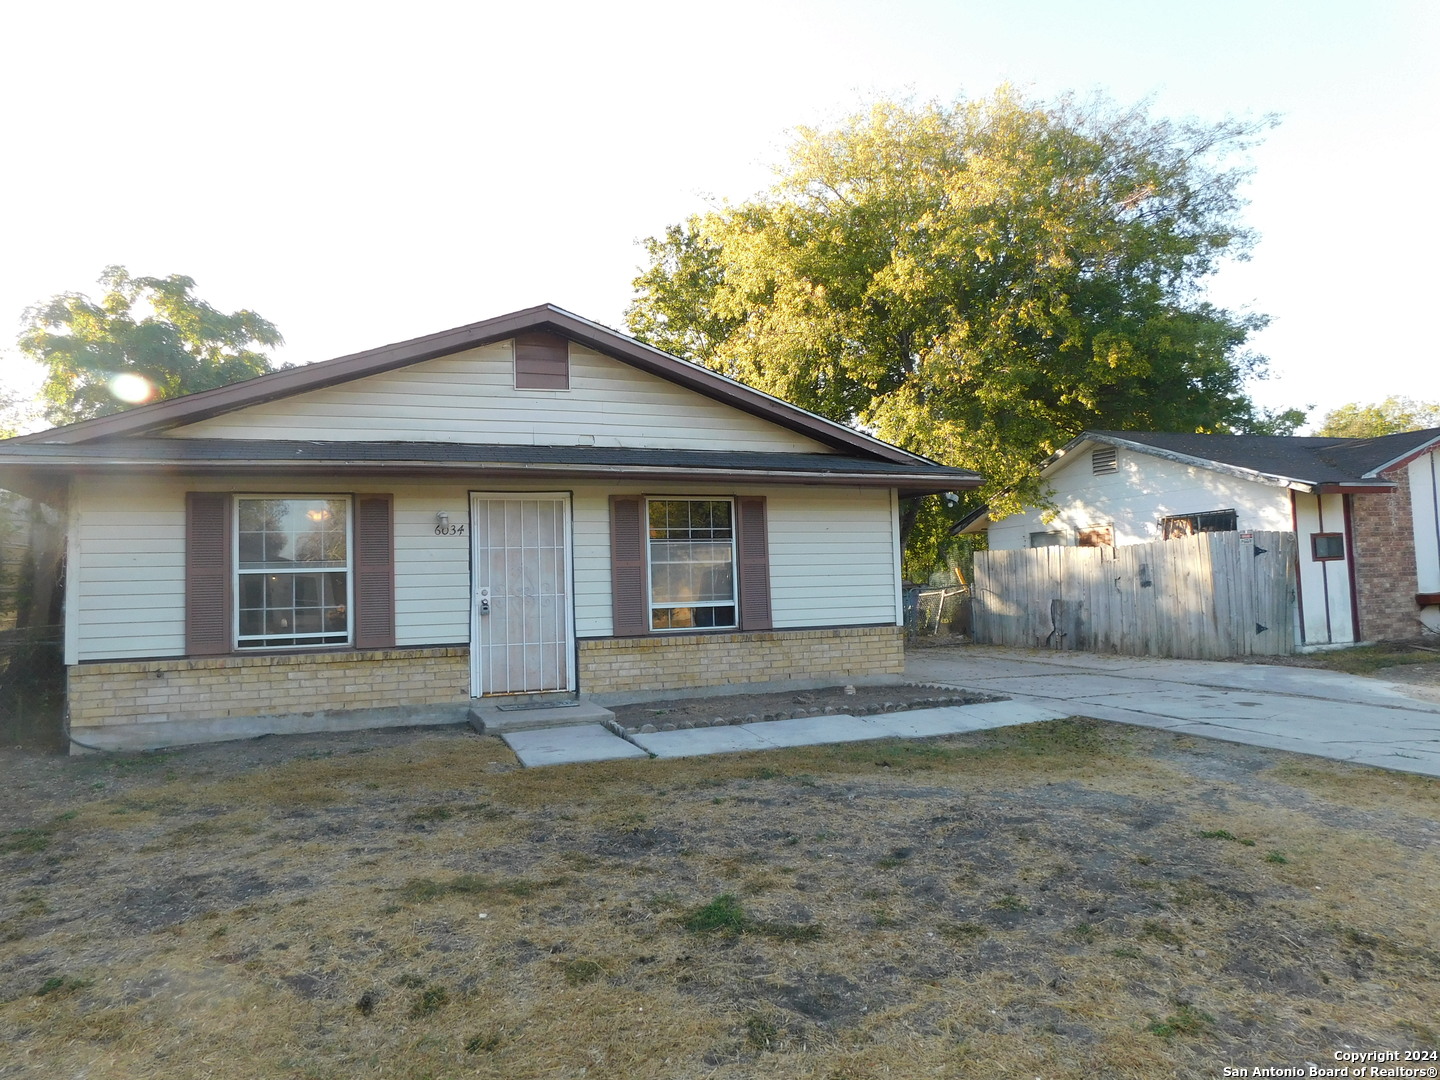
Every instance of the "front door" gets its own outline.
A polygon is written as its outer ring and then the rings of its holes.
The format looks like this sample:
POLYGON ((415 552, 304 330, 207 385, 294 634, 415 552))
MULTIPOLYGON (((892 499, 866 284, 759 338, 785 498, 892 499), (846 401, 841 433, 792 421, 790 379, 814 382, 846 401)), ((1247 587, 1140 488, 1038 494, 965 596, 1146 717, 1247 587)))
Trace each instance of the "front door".
POLYGON ((475 594, 472 621, 472 692, 473 696, 574 690, 574 644, 571 594, 570 497, 565 493, 477 493, 470 496, 475 594))

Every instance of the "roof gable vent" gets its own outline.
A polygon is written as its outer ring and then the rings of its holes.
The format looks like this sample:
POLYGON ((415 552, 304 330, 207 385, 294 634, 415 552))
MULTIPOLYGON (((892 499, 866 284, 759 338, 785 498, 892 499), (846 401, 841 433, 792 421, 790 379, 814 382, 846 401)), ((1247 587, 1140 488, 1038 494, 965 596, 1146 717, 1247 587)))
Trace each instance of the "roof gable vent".
POLYGON ((514 384, 516 389, 569 390, 569 343, 565 338, 542 332, 516 334, 514 341, 514 384))
POLYGON ((1092 475, 1098 475, 1110 474, 1118 472, 1118 452, 1116 447, 1110 446, 1108 447, 1098 447, 1092 451, 1092 475))

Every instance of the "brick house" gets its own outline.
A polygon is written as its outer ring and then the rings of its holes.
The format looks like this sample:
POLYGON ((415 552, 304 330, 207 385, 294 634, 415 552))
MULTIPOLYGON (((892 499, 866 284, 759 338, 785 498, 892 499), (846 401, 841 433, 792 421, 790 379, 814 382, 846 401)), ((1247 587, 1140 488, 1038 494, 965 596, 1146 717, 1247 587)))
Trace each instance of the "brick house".
POLYGON ((1150 542, 1198 532, 1241 530, 1293 531, 1297 536, 1297 640, 1309 645, 1402 639, 1440 630, 1440 428, 1368 439, 1087 431, 1058 451, 1041 470, 1054 504, 1050 510, 1035 509, 992 521, 983 507, 961 523, 957 532, 987 532, 991 549, 1005 550, 1054 545, 1102 546, 1150 542))
POLYGON ((282 732, 463 720, 478 697, 612 695, 753 681, 895 673, 903 669, 898 510, 900 499, 977 486, 977 475, 938 464, 808 412, 547 304, 467 326, 0 443, 0 488, 63 493, 67 524, 65 655, 71 749, 141 748, 282 732))

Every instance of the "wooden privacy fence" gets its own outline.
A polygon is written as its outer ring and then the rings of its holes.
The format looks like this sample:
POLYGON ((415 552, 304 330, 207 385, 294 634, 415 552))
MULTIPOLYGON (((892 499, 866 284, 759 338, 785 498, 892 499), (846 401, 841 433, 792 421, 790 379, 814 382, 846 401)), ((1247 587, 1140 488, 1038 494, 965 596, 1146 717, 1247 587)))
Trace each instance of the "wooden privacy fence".
POLYGON ((1138 545, 1114 547, 1056 547, 975 553, 975 641, 990 644, 1188 658, 1218 658, 1238 655, 1291 653, 1295 648, 1295 533, 1259 531, 1210 533, 1138 545))

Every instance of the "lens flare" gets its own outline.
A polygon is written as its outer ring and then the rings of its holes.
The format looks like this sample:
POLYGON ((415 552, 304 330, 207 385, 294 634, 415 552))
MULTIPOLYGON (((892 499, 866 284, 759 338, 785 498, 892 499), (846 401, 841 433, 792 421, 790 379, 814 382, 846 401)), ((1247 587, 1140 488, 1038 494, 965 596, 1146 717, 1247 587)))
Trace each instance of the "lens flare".
POLYGON ((150 401, 155 395, 155 388, 145 377, 134 373, 122 373, 109 380, 108 387, 112 395, 117 399, 128 404, 140 404, 150 401))

